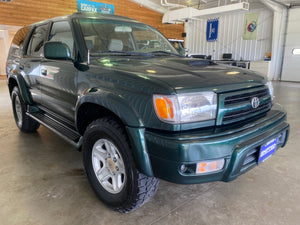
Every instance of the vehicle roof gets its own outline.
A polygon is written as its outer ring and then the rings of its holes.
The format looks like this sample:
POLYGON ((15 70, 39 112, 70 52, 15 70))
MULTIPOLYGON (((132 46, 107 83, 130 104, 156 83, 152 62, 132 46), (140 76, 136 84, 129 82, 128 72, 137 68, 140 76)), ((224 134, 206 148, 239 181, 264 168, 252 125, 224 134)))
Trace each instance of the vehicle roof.
POLYGON ((70 15, 66 15, 52 18, 34 23, 35 24, 31 24, 31 26, 40 24, 45 23, 51 21, 55 22, 56 21, 72 19, 74 19, 79 18, 77 19, 84 18, 100 19, 109 20, 114 20, 132 22, 140 22, 134 19, 118 15, 112 14, 95 13, 85 12, 76 12, 70 15))

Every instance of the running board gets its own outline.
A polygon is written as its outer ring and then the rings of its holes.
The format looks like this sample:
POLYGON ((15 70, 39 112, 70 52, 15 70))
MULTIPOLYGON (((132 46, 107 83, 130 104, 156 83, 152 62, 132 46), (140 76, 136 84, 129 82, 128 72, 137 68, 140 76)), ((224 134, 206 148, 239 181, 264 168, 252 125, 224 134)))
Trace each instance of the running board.
POLYGON ((79 133, 67 126, 63 124, 63 123, 56 120, 48 114, 43 113, 39 112, 31 112, 33 113, 26 112, 27 115, 38 122, 52 131, 78 149, 80 149, 80 148, 82 144, 82 137, 79 133))

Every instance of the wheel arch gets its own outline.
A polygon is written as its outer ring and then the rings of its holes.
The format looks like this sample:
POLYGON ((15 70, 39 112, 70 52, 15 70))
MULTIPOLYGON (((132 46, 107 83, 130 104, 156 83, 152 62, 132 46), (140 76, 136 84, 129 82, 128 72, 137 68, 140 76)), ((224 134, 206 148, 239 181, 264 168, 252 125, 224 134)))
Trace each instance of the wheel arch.
POLYGON ((76 122, 76 126, 80 134, 83 135, 85 129, 91 121, 91 116, 93 120, 103 116, 112 116, 118 120, 125 126, 140 127, 144 126, 142 121, 136 110, 120 95, 115 94, 108 91, 102 91, 92 92, 88 92, 77 101, 76 108, 76 113, 75 118, 76 122))
POLYGON ((94 93, 89 93, 79 99, 76 108, 76 126, 80 134, 83 135, 86 129, 91 122, 102 117, 109 116, 116 120, 119 124, 123 127, 126 134, 128 136, 135 162, 138 169, 143 173, 149 176, 153 176, 153 172, 144 137, 144 131, 143 124, 136 111, 121 97, 114 94, 105 92, 96 94, 94 93))
POLYGON ((16 86, 18 87, 22 98, 24 102, 31 105, 32 104, 32 100, 29 90, 28 92, 28 88, 24 79, 21 75, 14 74, 14 75, 9 76, 8 81, 9 94, 11 95, 12 92, 14 87, 16 86))

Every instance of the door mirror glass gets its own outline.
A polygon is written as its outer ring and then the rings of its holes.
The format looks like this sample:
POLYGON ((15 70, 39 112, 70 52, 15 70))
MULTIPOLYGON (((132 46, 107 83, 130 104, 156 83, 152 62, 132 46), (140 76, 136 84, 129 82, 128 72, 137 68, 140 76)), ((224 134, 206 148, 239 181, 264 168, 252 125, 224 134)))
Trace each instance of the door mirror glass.
POLYGON ((68 46, 64 43, 60 42, 46 42, 44 46, 44 57, 48 59, 65 60, 72 60, 70 50, 68 46))

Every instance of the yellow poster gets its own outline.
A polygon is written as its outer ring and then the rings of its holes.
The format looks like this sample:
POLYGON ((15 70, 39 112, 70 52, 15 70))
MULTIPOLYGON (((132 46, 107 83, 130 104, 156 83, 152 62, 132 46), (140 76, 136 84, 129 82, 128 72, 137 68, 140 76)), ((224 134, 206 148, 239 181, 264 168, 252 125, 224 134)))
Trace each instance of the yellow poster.
POLYGON ((258 21, 259 17, 259 12, 255 13, 251 13, 245 14, 244 20, 243 37, 244 40, 252 40, 257 38, 258 21))

